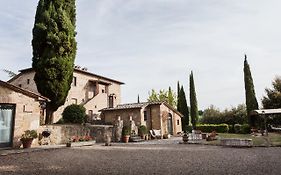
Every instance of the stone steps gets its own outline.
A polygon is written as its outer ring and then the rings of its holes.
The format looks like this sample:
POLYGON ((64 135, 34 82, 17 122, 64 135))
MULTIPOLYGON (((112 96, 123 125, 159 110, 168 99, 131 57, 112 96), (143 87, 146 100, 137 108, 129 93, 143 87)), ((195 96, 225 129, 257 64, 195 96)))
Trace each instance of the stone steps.
POLYGON ((140 138, 142 137, 135 135, 137 136, 131 136, 130 138, 130 142, 141 142, 145 140, 140 138))

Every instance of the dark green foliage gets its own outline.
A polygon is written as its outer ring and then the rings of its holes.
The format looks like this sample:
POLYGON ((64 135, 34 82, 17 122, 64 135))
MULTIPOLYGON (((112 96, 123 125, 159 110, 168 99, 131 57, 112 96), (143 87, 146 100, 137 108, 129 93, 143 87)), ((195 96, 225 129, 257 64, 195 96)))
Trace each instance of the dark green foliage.
POLYGON ((266 90, 265 88, 266 96, 263 97, 262 102, 264 108, 267 109, 274 109, 281 108, 281 77, 276 77, 272 83, 273 88, 272 89, 266 88, 266 90))
POLYGON ((87 110, 81 105, 72 104, 72 105, 67 106, 64 110, 62 114, 63 118, 63 121, 66 123, 77 123, 79 124, 84 123, 86 115, 85 111, 87 110))
POLYGON ((47 97, 52 101, 47 104, 47 109, 46 124, 53 123, 52 118, 53 112, 57 110, 60 106, 64 104, 72 81, 74 63, 76 52, 75 29, 76 17, 75 0, 40 0, 37 7, 33 32, 33 38, 32 42, 33 50, 32 66, 35 71, 35 75, 34 79, 38 90, 42 95, 47 97))
MULTIPOLYGON (((279 76, 275 78, 272 83, 273 88, 272 89, 268 88, 265 89, 266 95, 262 99, 263 108, 268 109, 276 109, 281 108, 281 77, 279 76)), ((271 124, 275 126, 280 126, 281 124, 281 115, 272 115, 271 118, 268 119, 267 123, 271 124)))
POLYGON ((251 128, 250 128, 249 124, 243 124, 241 127, 241 132, 239 133, 244 134, 249 134, 251 132, 251 128))
POLYGON ((137 103, 140 103, 140 99, 138 94, 137 103))
POLYGON ((194 129, 196 129, 196 123, 197 125, 199 115, 198 112, 197 99, 196 94, 194 81, 193 76, 193 72, 191 72, 190 77, 190 110, 191 122, 194 129))
POLYGON ((245 54, 244 67, 244 76, 245 90, 246 102, 247 110, 247 114, 250 127, 251 126, 255 126, 256 120, 255 122, 255 118, 250 116, 250 112, 253 110, 259 109, 258 108, 258 103, 255 95, 255 91, 252 77, 250 67, 247 61, 247 57, 245 54))
POLYGON ((183 114, 184 117, 182 117, 182 129, 185 133, 186 131, 186 129, 189 124, 189 109, 187 105, 186 97, 183 86, 182 85, 179 91, 178 98, 178 108, 177 110, 182 114, 183 114))
POLYGON ((251 128, 249 124, 245 124, 241 125, 239 124, 235 124, 234 127, 234 132, 237 134, 249 134, 251 132, 251 128))
POLYGON ((228 133, 229 129, 228 125, 226 124, 198 124, 196 127, 197 130, 201 130, 203 132, 209 133, 213 131, 215 131, 219 133, 228 133))
POLYGON ((204 110, 203 115, 200 121, 201 123, 210 124, 218 124, 225 123, 230 125, 239 124, 243 124, 248 122, 246 112, 246 106, 242 104, 241 104, 236 107, 232 107, 231 109, 225 109, 224 111, 220 111, 219 109, 212 105, 207 109, 204 110))
POLYGON ((129 126, 125 125, 124 127, 123 125, 122 132, 122 136, 130 135, 131 133, 131 128, 129 126))
POLYGON ((193 126, 189 125, 187 126, 182 130, 185 131, 187 133, 191 133, 192 131, 192 127, 193 126))
POLYGON ((227 125, 229 126, 229 130, 228 133, 235 133, 234 126, 235 125, 227 125))
POLYGON ((241 132, 241 126, 243 126, 239 124, 235 124, 234 127, 234 132, 238 134, 239 133, 241 132))
POLYGON ((147 128, 145 125, 141 125, 140 127, 139 125, 138 131, 140 135, 143 135, 148 133, 147 128))

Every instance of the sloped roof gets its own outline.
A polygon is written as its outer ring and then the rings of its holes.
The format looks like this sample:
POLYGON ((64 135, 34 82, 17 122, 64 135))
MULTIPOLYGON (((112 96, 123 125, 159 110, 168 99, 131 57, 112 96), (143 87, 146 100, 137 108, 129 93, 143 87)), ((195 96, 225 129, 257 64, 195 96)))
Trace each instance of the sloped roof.
POLYGON ((277 114, 281 114, 281 108, 277 109, 268 109, 254 110, 251 112, 251 115, 264 115, 277 114))
POLYGON ((140 103, 130 103, 117 105, 115 108, 106 108, 99 110, 102 111, 112 111, 117 110, 134 109, 142 108, 152 105, 159 105, 163 104, 176 113, 182 117, 184 115, 182 114, 170 105, 165 102, 142 102, 140 103))
POLYGON ((2 86, 12 90, 16 92, 17 92, 21 93, 25 95, 33 98, 40 101, 49 101, 49 99, 48 98, 34 92, 24 89, 21 88, 13 85, 7 82, 1 81, 0 79, 0 86, 2 86))
MULTIPOLYGON (((96 77, 106 80, 113 82, 114 82, 121 85, 124 84, 126 84, 120 81, 119 81, 109 78, 99 75, 83 70, 82 69, 74 68, 74 71, 79 73, 87 75, 96 77)), ((29 68, 25 69, 19 70, 20 73, 8 81, 8 82, 12 82, 12 81, 20 76, 25 73, 32 72, 34 71, 33 68, 29 68)))

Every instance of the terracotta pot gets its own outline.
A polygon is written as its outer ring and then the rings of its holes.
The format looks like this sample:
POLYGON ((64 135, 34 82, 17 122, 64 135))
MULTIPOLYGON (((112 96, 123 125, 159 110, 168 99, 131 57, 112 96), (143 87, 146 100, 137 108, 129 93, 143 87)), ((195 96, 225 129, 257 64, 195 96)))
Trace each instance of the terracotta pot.
POLYGON ((32 144, 33 140, 33 138, 27 138, 25 139, 21 139, 21 141, 24 149, 25 148, 30 148, 32 144))
POLYGON ((140 135, 141 139, 145 139, 145 135, 143 134, 140 135))
POLYGON ((66 147, 71 147, 71 142, 67 142, 66 145, 66 147))
POLYGON ((187 143, 188 141, 188 135, 186 134, 185 133, 182 137, 184 143, 187 143))
POLYGON ((122 139, 124 143, 128 143, 129 141, 129 137, 131 136, 128 135, 126 135, 122 137, 122 139))

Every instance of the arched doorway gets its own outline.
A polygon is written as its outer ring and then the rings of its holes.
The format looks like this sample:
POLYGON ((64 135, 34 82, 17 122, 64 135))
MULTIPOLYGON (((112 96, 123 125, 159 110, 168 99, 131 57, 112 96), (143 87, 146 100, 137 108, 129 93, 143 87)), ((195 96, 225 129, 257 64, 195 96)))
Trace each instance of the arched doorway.
POLYGON ((173 119, 172 121, 173 118, 171 113, 169 113, 168 115, 167 124, 168 129, 167 127, 168 130, 168 133, 172 135, 173 133, 173 119))

